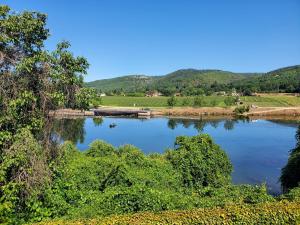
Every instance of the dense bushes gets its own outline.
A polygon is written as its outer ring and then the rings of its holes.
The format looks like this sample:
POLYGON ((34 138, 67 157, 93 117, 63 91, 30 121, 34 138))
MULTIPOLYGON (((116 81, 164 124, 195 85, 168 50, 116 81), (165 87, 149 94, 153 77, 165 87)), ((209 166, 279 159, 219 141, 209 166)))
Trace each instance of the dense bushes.
POLYGON ((296 146, 295 148, 291 150, 287 165, 282 169, 282 173, 280 179, 282 186, 284 191, 287 191, 292 188, 297 187, 300 185, 300 136, 300 125, 298 128, 295 136, 297 141, 296 146))
MULTIPOLYGON (((28 221, 38 221, 42 219, 63 217, 71 219, 80 218, 91 218, 107 216, 113 214, 134 213, 144 211, 158 212, 168 210, 189 210, 195 208, 203 208, 226 207, 236 204, 242 206, 238 211, 243 220, 244 210, 251 215, 252 209, 248 212, 249 204, 257 204, 278 201, 273 197, 268 195, 265 186, 236 185, 230 184, 230 175, 232 167, 225 153, 212 140, 207 134, 193 137, 178 137, 175 143, 176 148, 168 150, 165 154, 154 154, 146 155, 134 146, 127 145, 116 148, 102 141, 94 141, 86 152, 79 152, 70 141, 60 146, 56 160, 51 163, 52 179, 51 185, 38 183, 38 189, 24 202, 25 206, 21 207, 22 211, 14 210, 1 212, 2 218, 15 218, 14 222, 22 222, 21 218, 28 221)), ((24 133, 21 141, 13 145, 21 148, 21 143, 28 143, 24 149, 40 149, 39 145, 30 145, 24 133)), ((293 201, 299 199, 299 191, 294 190, 279 198, 293 201)), ((1 205, 2 209, 9 205, 17 206, 21 204, 9 203, 1 205)), ((225 209, 215 209, 217 214, 225 209)), ((194 216, 194 211, 190 211, 191 215, 194 216)), ((13 196, 7 193, 6 197, 13 196)), ((159 220, 164 221, 163 216, 159 220)))

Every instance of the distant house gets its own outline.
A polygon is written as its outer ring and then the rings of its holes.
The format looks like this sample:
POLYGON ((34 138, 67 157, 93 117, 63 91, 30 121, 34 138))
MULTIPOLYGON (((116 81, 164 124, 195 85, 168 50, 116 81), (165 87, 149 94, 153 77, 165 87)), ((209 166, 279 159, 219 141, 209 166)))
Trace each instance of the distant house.
POLYGON ((100 93, 100 97, 103 97, 107 95, 104 93, 100 93))
POLYGON ((176 92, 174 95, 174 96, 178 96, 176 97, 181 96, 181 93, 180 92, 176 92))
POLYGON ((150 91, 146 92, 146 95, 144 96, 149 97, 155 97, 162 96, 162 93, 159 92, 155 90, 154 91, 150 91))

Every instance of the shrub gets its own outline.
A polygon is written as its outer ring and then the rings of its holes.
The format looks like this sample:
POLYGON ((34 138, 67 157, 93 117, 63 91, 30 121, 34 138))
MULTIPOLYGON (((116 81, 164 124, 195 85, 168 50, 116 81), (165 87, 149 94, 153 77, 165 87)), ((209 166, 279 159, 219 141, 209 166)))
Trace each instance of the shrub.
POLYGON ((234 113, 238 115, 241 115, 245 113, 245 112, 249 112, 250 108, 248 104, 247 106, 239 106, 234 109, 234 113))
POLYGON ((176 100, 175 96, 170 96, 172 97, 168 98, 167 102, 168 106, 173 107, 176 105, 177 101, 177 98, 176 100))
POLYGON ((216 187, 227 183, 230 181, 230 177, 232 170, 232 166, 225 152, 217 145, 213 141, 210 136, 205 134, 203 134, 196 136, 192 137, 182 136, 176 138, 175 145, 178 147, 174 150, 167 151, 166 155, 166 159, 169 160, 176 170, 180 171, 182 178, 182 183, 184 187, 193 187, 214 186, 216 187))
POLYGON ((86 151, 86 155, 93 157, 99 157, 108 156, 112 155, 116 153, 114 147, 111 145, 105 142, 100 140, 96 140, 90 144, 90 148, 86 151))
POLYGON ((283 187, 285 191, 295 187, 299 187, 300 185, 300 151, 298 148, 298 151, 293 152, 289 157, 287 165, 282 169, 282 174, 280 179, 283 187))

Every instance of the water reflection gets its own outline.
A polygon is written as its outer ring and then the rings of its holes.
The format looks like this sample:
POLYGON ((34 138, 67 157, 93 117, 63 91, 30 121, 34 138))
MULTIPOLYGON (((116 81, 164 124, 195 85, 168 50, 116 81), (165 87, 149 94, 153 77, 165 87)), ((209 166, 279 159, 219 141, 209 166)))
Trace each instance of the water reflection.
POLYGON ((247 123, 251 122, 250 118, 242 117, 241 118, 229 119, 223 120, 225 119, 201 119, 203 118, 198 119, 180 118, 169 118, 168 121, 168 128, 169 128, 173 130, 179 125, 183 125, 182 126, 187 129, 191 127, 192 126, 199 132, 203 132, 204 128, 209 125, 213 127, 214 128, 218 128, 219 125, 221 121, 225 121, 223 125, 226 130, 233 130, 235 124, 240 122, 247 123))
POLYGON ((63 118, 61 119, 56 119, 53 121, 52 132, 63 140, 66 141, 66 140, 71 141, 75 144, 79 142, 84 144, 86 132, 84 128, 85 120, 85 118, 63 118))

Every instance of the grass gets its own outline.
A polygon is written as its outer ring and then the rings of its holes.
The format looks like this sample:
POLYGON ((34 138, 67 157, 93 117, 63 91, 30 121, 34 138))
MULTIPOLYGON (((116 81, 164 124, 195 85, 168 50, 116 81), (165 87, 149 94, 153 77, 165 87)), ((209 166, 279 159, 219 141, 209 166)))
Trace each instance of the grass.
MULTIPOLYGON (((106 96, 102 98, 102 105, 107 106, 134 107, 132 106, 141 107, 168 107, 167 101, 168 97, 138 97, 116 96, 106 96)), ((287 107, 300 106, 300 97, 290 96, 268 95, 270 96, 261 96, 263 97, 255 96, 245 96, 241 97, 241 101, 249 105, 253 104, 260 107, 287 107)), ((204 101, 202 106, 209 107, 226 107, 224 100, 227 97, 221 96, 204 96, 204 101)), ((194 97, 177 97, 176 107, 193 106, 194 97), (187 104, 182 104, 185 102, 187 104)))

